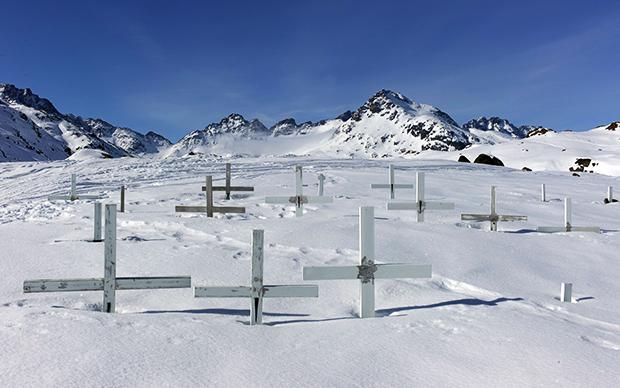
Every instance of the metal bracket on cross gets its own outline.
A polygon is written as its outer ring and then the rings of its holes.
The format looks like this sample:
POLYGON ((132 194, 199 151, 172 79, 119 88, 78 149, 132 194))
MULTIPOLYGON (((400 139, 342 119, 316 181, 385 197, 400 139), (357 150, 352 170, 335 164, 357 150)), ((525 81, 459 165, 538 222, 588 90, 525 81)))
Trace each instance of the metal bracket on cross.
POLYGON ((71 178, 70 195, 58 195, 48 196, 48 200, 52 201, 53 200, 66 200, 73 201, 83 199, 100 199, 100 196, 96 195, 81 195, 83 194, 78 195, 76 189, 76 174, 71 174, 71 178))
POLYGON ((264 248, 264 230, 253 230, 252 239, 252 275, 251 286, 227 287, 195 287, 195 297, 222 298, 236 298, 245 297, 251 299, 250 325, 262 324, 263 298, 290 297, 318 297, 318 286, 314 285, 263 285, 263 278, 264 248))
MULTIPOLYGON (((231 192, 235 191, 244 192, 253 192, 255 187, 249 186, 231 186, 231 163, 226 163, 226 171, 225 186, 212 186, 212 191, 224 191, 226 194, 226 200, 230 200, 231 192)), ((202 186, 202 191, 206 191, 206 186, 202 186)))
POLYGON ((512 221, 527 221, 527 216, 513 215, 501 215, 497 214, 496 209, 496 187, 491 185, 490 194, 491 198, 490 201, 490 214, 461 214, 461 221, 474 221, 479 222, 490 221, 490 231, 497 231, 497 223, 501 221, 503 222, 512 221))
POLYGON ((303 214, 303 205, 310 203, 333 203, 333 197, 319 196, 307 196, 303 194, 303 175, 302 166, 295 166, 295 173, 296 189, 295 196, 270 196, 265 198, 265 203, 272 204, 294 204, 296 208, 296 216, 300 218, 303 214))
POLYGON ((359 226, 359 266, 332 266, 316 267, 312 266, 303 268, 303 280, 339 280, 358 279, 360 283, 360 318, 375 317, 375 292, 374 288, 375 279, 416 278, 430 278, 432 274, 432 265, 396 264, 375 264, 375 240, 374 207, 360 207, 359 212, 360 221, 359 226))
POLYGON ((395 199, 395 189, 412 189, 414 188, 413 184, 396 184, 395 181, 394 165, 390 163, 389 168, 389 180, 388 184, 371 184, 371 189, 389 189, 389 199, 395 199))
POLYGON ((57 292, 84 291, 103 291, 103 312, 115 313, 115 298, 116 290, 166 289, 177 288, 191 288, 191 276, 163 277, 116 277, 116 205, 105 205, 105 231, 104 254, 104 278, 68 279, 48 279, 28 280, 24 281, 23 288, 24 293, 57 292))
POLYGON ((429 201, 425 200, 425 176, 423 172, 416 172, 416 201, 390 202, 387 203, 387 210, 415 210, 417 213, 417 222, 424 222, 424 214, 426 210, 453 210, 455 207, 454 203, 449 202, 429 201))
POLYGON ((180 205, 175 207, 175 212, 190 212, 207 213, 207 217, 213 217, 214 212, 223 213, 245 213, 246 211, 245 207, 216 206, 213 205, 213 195, 212 176, 206 176, 206 184, 204 187, 206 203, 206 206, 184 206, 180 205))
POLYGON ((571 198, 565 198, 565 206, 564 217, 565 221, 564 223, 564 227, 538 227, 536 231, 543 233, 566 232, 591 232, 600 233, 600 227, 580 227, 572 225, 572 203, 571 198))

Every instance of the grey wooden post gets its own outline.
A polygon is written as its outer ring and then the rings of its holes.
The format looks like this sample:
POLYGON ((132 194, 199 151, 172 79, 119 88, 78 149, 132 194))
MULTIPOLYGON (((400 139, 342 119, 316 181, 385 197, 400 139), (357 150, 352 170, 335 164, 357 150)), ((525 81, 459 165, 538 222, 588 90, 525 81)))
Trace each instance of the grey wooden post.
POLYGON ((318 175, 318 196, 323 196, 324 194, 324 185, 325 177, 322 173, 318 175))
POLYGON ((296 206, 296 217, 300 217, 303 216, 303 205, 302 201, 303 195, 303 172, 302 167, 298 165, 295 167, 296 183, 296 197, 298 198, 296 206))
POLYGON ((207 217, 213 217, 213 199, 212 180, 212 176, 206 176, 206 203, 207 217))
POLYGON ((252 241, 252 287, 251 291, 252 297, 250 325, 262 324, 263 296, 263 274, 264 252, 264 230, 253 230, 252 241))
POLYGON ((612 203, 613 201, 613 188, 612 186, 608 186, 608 193, 607 198, 609 203, 612 203))
POLYGON ((417 213, 417 222, 424 222, 424 213, 422 208, 424 205, 424 200, 425 202, 424 195, 425 187, 424 172, 416 172, 416 200, 418 208, 417 213))
POLYGON ((103 312, 115 313, 116 270, 116 204, 109 204, 105 206, 105 231, 104 254, 104 282, 103 312))
POLYGON ((71 181, 70 196, 70 200, 73 201, 77 199, 76 186, 76 174, 71 174, 71 181))
POLYGON ((570 232, 572 228, 572 202, 571 198, 566 197, 565 200, 564 209, 565 207, 564 216, 566 231, 570 232))
MULTIPOLYGON (((359 228, 359 239, 360 265, 374 268, 375 252, 374 207, 360 207, 359 212, 360 221, 359 228)), ((374 277, 367 278, 361 278, 360 287, 360 318, 375 317, 375 296, 374 277)))
POLYGON ((541 200, 542 202, 546 202, 546 188, 544 183, 542 184, 541 185, 541 200))
POLYGON ((123 185, 121 186, 120 201, 120 212, 124 213, 125 211, 125 186, 123 185))
MULTIPOLYGON (((491 186, 490 192, 491 198, 490 208, 491 212, 490 212, 492 216, 496 216, 496 186, 491 186)), ((498 223, 497 224, 497 219, 493 219, 492 221, 491 219, 491 231, 497 231, 498 223)))
POLYGON ((225 183, 225 187, 226 199, 229 200, 231 195, 231 163, 226 163, 226 173, 225 171, 226 176, 225 183))
POLYGON ((93 242, 99 242, 103 241, 102 238, 102 203, 98 202, 94 202, 94 233, 93 242))
POLYGON ((389 175, 390 195, 390 199, 395 199, 395 191, 394 187, 395 181, 395 175, 394 168, 393 164, 390 164, 389 167, 389 175))
POLYGON ((562 282, 561 285, 561 292, 560 299, 563 303, 564 302, 572 303, 572 283, 566 283, 562 282))

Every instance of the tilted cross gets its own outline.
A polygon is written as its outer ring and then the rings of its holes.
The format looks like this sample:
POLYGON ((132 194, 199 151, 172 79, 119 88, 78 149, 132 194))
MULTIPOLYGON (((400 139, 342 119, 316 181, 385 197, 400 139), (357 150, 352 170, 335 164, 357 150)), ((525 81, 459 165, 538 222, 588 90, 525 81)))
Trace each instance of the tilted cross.
POLYGON ((191 276, 163 277, 116 277, 116 205, 105 205, 105 229, 104 252, 104 278, 68 279, 49 279, 25 280, 23 286, 24 293, 55 292, 84 291, 103 291, 103 312, 115 313, 115 300, 116 290, 166 289, 177 288, 191 288, 191 276))
MULTIPOLYGON (((232 191, 247 192, 253 192, 255 187, 249 186, 231 186, 231 163, 226 163, 226 171, 225 186, 212 186, 212 191, 225 191, 226 195, 226 200, 230 200, 231 193, 232 191)), ((202 191, 206 191, 206 186, 202 186, 202 191)))
POLYGON ((565 232, 591 232, 600 233, 600 227, 581 227, 572 225, 572 203, 571 198, 565 198, 564 215, 564 227, 538 227, 536 231, 544 233, 565 232))
POLYGON ((395 184, 395 178, 394 167, 391 163, 389 166, 389 180, 388 184, 371 184, 371 189, 389 189, 390 199, 395 199, 395 189, 412 189, 414 188, 413 184, 395 184))
POLYGON ((101 196, 93 195, 78 195, 76 191, 76 174, 71 174, 71 180, 70 193, 68 196, 64 195, 57 195, 49 196, 47 200, 68 200, 73 201, 83 199, 99 199, 101 196))
POLYGON ((416 210, 417 214, 417 222, 424 222, 424 214, 426 210, 451 210, 455 207, 454 203, 447 202, 431 201, 425 200, 425 176, 423 172, 416 172, 416 201, 398 202, 388 202, 387 206, 387 210, 416 210))
POLYGON ((303 174, 301 166, 295 166, 295 175, 296 187, 295 196, 271 196, 265 198, 265 203, 272 204, 290 203, 295 205, 296 209, 296 216, 300 218, 303 214, 303 205, 309 203, 333 203, 333 197, 319 196, 305 196, 303 193, 303 174))
POLYGON ((503 222, 508 221, 527 221, 527 216, 513 215, 501 215, 497 214, 496 209, 496 187, 491 185, 490 196, 491 196, 490 203, 490 214, 461 214, 461 220, 466 221, 475 221, 479 222, 490 221, 490 231, 497 231, 497 223, 501 221, 503 222))
POLYGON ((204 187, 205 194, 206 206, 185 206, 181 205, 175 206, 175 212, 192 212, 207 213, 207 217, 213 217, 214 212, 223 213, 245 213, 246 211, 245 207, 216 206, 213 205, 213 195, 212 176, 206 176, 206 184, 204 187))
POLYGON ((318 286, 314 285, 263 285, 263 278, 264 246, 264 230, 253 230, 252 239, 252 271, 251 286, 227 287, 195 287, 195 297, 222 298, 236 298, 245 297, 251 299, 250 325, 262 324, 263 298, 290 297, 318 297, 318 286))
POLYGON ((303 268, 303 280, 339 280, 358 279, 360 283, 360 318, 375 317, 375 279, 414 278, 430 278, 432 274, 432 265, 396 264, 375 264, 375 238, 374 207, 359 207, 359 266, 334 266, 316 267, 312 266, 303 268))

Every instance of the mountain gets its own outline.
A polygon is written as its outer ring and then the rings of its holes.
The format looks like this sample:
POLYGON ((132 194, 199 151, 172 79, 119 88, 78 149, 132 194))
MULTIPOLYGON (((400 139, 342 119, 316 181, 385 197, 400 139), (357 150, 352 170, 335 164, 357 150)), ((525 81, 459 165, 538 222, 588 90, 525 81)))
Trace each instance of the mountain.
POLYGON ((416 154, 425 150, 460 150, 480 140, 460 127, 448 114, 430 105, 416 103, 401 94, 387 90, 380 90, 355 111, 348 111, 335 118, 314 123, 308 122, 298 124, 291 118, 280 121, 269 129, 257 120, 248 121, 238 114, 229 115, 219 123, 210 124, 205 129, 191 132, 163 154, 169 157, 195 155, 230 155, 241 154, 252 155, 271 154, 280 155, 289 154, 302 155, 310 153, 367 157, 391 157, 416 154))
POLYGON ((172 143, 158 134, 143 135, 128 128, 116 127, 100 119, 86 119, 70 114, 62 114, 48 99, 40 97, 28 89, 22 89, 10 84, 0 84, 0 161, 53 160, 87 157, 101 157, 106 158, 138 155, 158 152, 172 143))
POLYGON ((496 143, 506 139, 520 139, 525 137, 530 130, 528 126, 517 127, 505 119, 493 116, 488 118, 483 116, 476 119, 473 119, 462 125, 462 127, 480 138, 485 139, 490 143, 496 143))

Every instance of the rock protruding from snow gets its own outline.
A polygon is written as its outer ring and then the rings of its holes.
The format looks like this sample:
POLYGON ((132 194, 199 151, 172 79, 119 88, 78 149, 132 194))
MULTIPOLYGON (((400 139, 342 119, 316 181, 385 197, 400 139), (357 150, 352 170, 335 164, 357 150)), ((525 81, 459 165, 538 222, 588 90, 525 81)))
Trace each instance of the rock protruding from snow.
POLYGON ((556 133, 553 129, 540 126, 524 126, 520 127, 527 131, 526 133, 526 137, 530 138, 531 137, 544 135, 548 133, 556 133))
POLYGON ((486 132, 489 131, 495 132, 511 138, 524 138, 527 133, 527 128, 523 126, 519 127, 515 126, 506 119, 493 116, 494 117, 480 117, 469 121, 463 125, 463 128, 471 131, 473 129, 486 132))
POLYGON ((273 137, 279 136, 300 135, 307 134, 309 130, 311 130, 314 125, 316 125, 311 122, 306 122, 298 124, 295 119, 291 118, 287 118, 278 122, 270 128, 271 133, 273 137))

